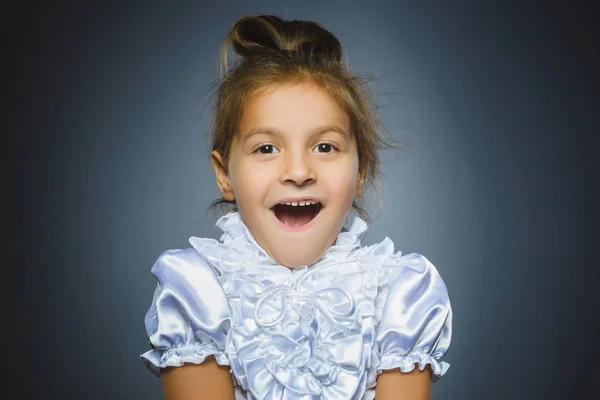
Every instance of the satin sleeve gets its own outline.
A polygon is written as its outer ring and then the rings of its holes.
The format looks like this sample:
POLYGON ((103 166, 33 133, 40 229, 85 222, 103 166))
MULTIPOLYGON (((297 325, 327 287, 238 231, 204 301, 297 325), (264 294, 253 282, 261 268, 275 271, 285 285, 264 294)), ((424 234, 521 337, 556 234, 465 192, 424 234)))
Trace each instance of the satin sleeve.
POLYGON ((140 356, 148 369, 159 377, 161 368, 172 366, 181 366, 185 363, 201 364, 208 356, 213 355, 220 365, 230 365, 225 353, 227 335, 230 325, 230 310, 226 296, 212 268, 203 261, 193 248, 180 250, 169 250, 160 255, 151 270, 158 283, 155 289, 151 305, 145 316, 145 327, 152 349, 140 356))
POLYGON ((411 372, 417 365, 420 371, 430 364, 432 372, 432 382, 437 381, 449 368, 450 364, 441 360, 448 351, 452 334, 452 311, 447 288, 436 268, 422 255, 414 253, 397 258, 397 265, 390 268, 397 269, 388 282, 387 294, 376 333, 376 341, 379 351, 379 361, 378 374, 385 370, 398 368, 403 372, 411 372))

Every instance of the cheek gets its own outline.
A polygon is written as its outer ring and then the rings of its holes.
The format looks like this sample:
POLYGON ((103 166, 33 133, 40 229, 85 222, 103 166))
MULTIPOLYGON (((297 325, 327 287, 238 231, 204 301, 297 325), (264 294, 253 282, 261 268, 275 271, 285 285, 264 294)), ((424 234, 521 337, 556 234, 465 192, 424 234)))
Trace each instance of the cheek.
POLYGON ((356 187, 358 176, 358 172, 353 167, 349 166, 346 168, 338 168, 334 173, 328 174, 328 184, 329 194, 344 204, 352 204, 353 201, 356 194, 356 187))
POLYGON ((273 174, 273 168, 262 168, 262 165, 248 162, 241 161, 231 166, 231 180, 234 192, 239 201, 243 201, 247 199, 262 199, 271 179, 269 174, 273 174))

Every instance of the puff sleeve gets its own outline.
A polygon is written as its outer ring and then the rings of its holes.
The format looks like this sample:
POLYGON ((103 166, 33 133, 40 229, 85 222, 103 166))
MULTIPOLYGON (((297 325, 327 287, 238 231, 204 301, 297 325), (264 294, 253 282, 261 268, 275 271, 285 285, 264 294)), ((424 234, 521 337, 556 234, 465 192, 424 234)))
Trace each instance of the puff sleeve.
POLYGON ((414 253, 396 258, 396 264, 387 286, 387 293, 381 293, 388 296, 382 301, 383 307, 376 333, 376 341, 379 351, 379 373, 384 370, 399 368, 403 372, 411 372, 418 363, 419 370, 423 370, 428 363, 431 367, 433 383, 448 371, 450 364, 440 360, 447 352, 451 341, 452 327, 452 311, 446 286, 435 267, 422 255, 414 253))
POLYGON ((158 259, 153 266, 151 271, 158 283, 154 293, 151 305, 145 316, 145 326, 152 349, 140 355, 144 363, 155 375, 160 376, 160 369, 171 366, 180 366, 184 363, 201 363, 211 354, 220 365, 230 365, 225 353, 227 337, 230 325, 230 310, 226 296, 212 268, 203 261, 193 248, 180 250, 166 250, 158 259))

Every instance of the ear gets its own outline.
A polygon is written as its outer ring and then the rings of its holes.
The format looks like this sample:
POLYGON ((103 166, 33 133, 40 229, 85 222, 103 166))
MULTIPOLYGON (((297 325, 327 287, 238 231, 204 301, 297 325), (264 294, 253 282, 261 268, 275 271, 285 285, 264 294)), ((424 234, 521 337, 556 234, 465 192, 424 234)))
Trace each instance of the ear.
POLYGON ((227 166, 225 164, 221 155, 217 150, 213 150, 211 154, 211 162, 215 175, 218 187, 224 199, 228 201, 234 201, 234 196, 230 178, 228 172, 227 166))
POLYGON ((357 181, 355 198, 356 197, 360 196, 363 192, 366 178, 367 170, 366 168, 360 168, 359 171, 359 176, 357 181))

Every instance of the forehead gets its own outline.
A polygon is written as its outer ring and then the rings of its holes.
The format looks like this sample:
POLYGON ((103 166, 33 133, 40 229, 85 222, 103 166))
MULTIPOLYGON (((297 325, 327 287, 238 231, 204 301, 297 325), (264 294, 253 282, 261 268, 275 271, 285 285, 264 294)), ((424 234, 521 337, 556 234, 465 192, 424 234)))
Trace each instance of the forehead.
POLYGON ((294 83, 274 86, 249 97, 242 112, 239 124, 239 132, 243 134, 258 127, 273 127, 283 131, 298 133, 308 131, 316 126, 337 125, 348 133, 350 124, 348 115, 328 92, 311 83, 294 83))

